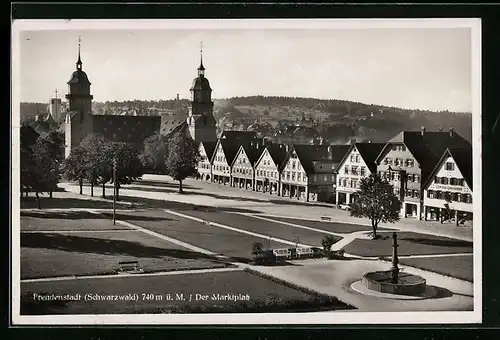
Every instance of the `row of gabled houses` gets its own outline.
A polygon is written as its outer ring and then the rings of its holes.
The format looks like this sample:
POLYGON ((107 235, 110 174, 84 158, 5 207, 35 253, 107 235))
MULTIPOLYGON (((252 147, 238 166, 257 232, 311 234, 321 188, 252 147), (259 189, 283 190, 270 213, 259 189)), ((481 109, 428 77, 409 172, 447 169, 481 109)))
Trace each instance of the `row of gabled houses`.
POLYGON ((248 132, 227 131, 215 142, 201 142, 199 148, 202 159, 197 166, 200 179, 212 182, 297 200, 330 202, 346 208, 354 199, 353 193, 359 190, 361 178, 377 173, 392 184, 401 201, 401 216, 429 220, 453 220, 458 221, 472 218, 472 148, 470 143, 451 129, 447 132, 426 131, 424 127, 419 131, 404 131, 385 143, 354 143, 350 145, 306 145, 263 143, 248 132))

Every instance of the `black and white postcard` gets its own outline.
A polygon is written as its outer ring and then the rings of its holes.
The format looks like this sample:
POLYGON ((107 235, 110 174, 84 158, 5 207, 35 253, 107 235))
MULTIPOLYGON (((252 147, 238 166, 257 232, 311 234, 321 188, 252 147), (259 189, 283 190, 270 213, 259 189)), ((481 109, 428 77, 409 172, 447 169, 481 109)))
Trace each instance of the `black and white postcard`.
POLYGON ((12 313, 14 325, 59 325, 320 324, 440 324, 481 322, 481 108, 480 65, 481 21, 476 19, 237 20, 17 20, 13 22, 12 105, 12 313))

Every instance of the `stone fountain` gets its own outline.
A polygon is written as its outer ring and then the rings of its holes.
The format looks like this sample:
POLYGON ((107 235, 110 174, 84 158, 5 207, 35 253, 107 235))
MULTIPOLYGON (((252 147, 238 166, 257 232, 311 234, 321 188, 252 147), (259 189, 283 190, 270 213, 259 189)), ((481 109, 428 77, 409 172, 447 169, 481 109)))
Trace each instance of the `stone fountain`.
POLYGON ((426 280, 420 276, 402 272, 400 272, 398 265, 399 264, 398 251, 397 235, 395 231, 392 237, 393 241, 392 268, 387 271, 383 271, 369 272, 363 275, 361 283, 369 290, 381 293, 410 296, 419 296, 426 293, 426 280))

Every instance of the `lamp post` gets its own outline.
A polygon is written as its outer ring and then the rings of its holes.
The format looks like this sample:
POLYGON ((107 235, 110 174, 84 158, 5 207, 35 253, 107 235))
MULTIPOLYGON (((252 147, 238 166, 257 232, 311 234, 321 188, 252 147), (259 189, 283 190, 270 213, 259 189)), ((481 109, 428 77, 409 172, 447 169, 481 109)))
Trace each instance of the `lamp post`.
POLYGON ((116 225, 116 166, 117 168, 116 158, 114 158, 113 161, 113 225, 116 225))

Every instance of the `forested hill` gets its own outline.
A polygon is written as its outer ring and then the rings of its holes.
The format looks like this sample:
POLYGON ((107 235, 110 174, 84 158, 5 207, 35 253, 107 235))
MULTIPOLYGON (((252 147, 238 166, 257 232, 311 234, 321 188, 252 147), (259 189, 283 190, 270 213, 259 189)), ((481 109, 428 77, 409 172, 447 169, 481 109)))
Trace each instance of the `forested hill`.
MULTIPOLYGON (((266 131, 275 130, 277 126, 289 123, 305 123, 313 127, 321 133, 336 134, 339 142, 354 137, 380 142, 385 141, 403 130, 417 130, 424 126, 429 130, 436 130, 440 128, 447 130, 452 127, 461 135, 470 141, 472 133, 472 113, 443 111, 439 112, 414 109, 407 109, 339 100, 327 100, 311 98, 282 97, 274 96, 248 96, 223 99, 215 99, 215 108, 214 113, 217 119, 219 127, 224 129, 245 130, 249 129, 266 131)), ((187 112, 189 102, 186 98, 179 101, 173 100, 141 101, 137 100, 122 102, 94 102, 94 114, 139 115, 148 115, 171 114, 178 112, 187 112)), ((47 104, 35 103, 21 103, 21 117, 25 119, 36 116, 37 111, 42 112, 46 111, 47 104)))

